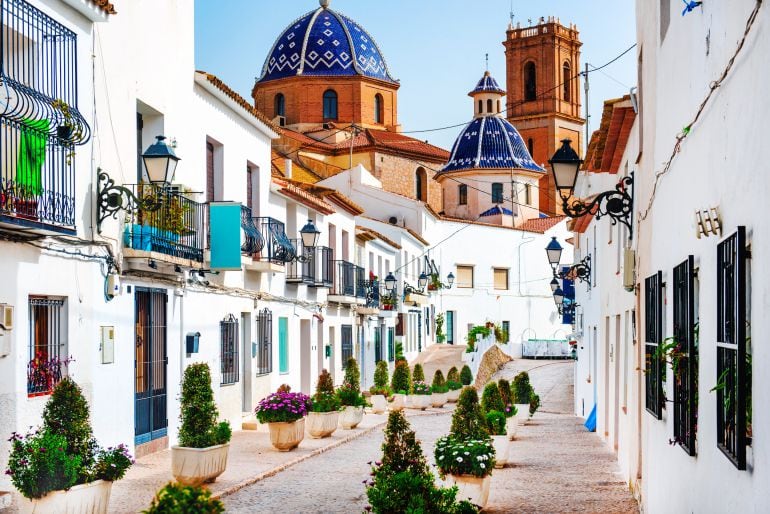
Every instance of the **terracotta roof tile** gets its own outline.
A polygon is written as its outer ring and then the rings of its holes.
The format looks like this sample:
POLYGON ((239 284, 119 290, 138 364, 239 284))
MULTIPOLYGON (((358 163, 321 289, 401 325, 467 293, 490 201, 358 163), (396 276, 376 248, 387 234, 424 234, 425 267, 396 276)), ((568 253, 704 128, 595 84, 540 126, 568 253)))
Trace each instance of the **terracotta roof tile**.
POLYGON ((117 14, 114 5, 107 0, 89 0, 98 7, 104 12, 109 15, 113 15, 117 14))
POLYGON ((372 229, 366 227, 356 226, 357 232, 369 234, 373 239, 379 239, 395 249, 402 249, 402 246, 398 244, 394 241, 388 238, 379 232, 372 229))
POLYGON ((602 172, 617 173, 636 115, 630 104, 630 95, 605 101, 600 126, 591 136, 583 166, 583 170, 591 172, 602 172))
POLYGON ((277 133, 281 134, 281 129, 276 125, 265 115, 228 86, 220 79, 214 75, 206 72, 199 70, 195 72, 206 76, 207 80, 254 117, 265 124, 271 129, 277 133))
POLYGON ((306 190, 298 184, 283 178, 273 177, 272 181, 280 187, 280 192, 307 206, 317 210, 322 213, 327 215, 336 212, 333 206, 327 202, 324 198, 318 196, 306 190))
POLYGON ((544 233, 565 219, 567 216, 552 216, 554 217, 536 218, 526 220, 523 224, 518 227, 521 230, 527 231, 529 232, 544 233))
POLYGON ((590 214, 571 220, 568 225, 568 229, 576 233, 584 233, 590 225, 594 218, 594 214, 590 214))

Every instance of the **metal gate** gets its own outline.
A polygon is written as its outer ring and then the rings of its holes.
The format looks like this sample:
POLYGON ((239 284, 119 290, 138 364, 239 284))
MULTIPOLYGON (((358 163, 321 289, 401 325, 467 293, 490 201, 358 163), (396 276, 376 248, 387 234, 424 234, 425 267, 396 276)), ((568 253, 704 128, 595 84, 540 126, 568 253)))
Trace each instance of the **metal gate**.
POLYGON ((135 299, 135 444, 142 444, 167 435, 167 343, 166 320, 167 295, 165 290, 136 288, 135 299))

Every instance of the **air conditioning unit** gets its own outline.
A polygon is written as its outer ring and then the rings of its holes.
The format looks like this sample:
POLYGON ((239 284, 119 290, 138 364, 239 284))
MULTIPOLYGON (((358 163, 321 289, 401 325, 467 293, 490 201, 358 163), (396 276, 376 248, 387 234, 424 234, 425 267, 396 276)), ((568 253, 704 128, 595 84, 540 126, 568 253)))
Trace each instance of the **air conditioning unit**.
POLYGON ((5 330, 13 330, 13 318, 14 308, 12 305, 4 304, 0 304, 0 328, 3 328, 5 330))
POLYGON ((623 286, 626 291, 632 292, 635 288, 635 250, 625 247, 623 257, 623 286))

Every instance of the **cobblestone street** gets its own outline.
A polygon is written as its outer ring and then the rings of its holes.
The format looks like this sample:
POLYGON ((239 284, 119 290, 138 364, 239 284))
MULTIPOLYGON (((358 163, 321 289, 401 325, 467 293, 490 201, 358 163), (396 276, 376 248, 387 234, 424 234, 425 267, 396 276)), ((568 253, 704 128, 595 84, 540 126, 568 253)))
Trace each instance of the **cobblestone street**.
MULTIPOLYGON (((572 362, 513 361, 495 376, 512 378, 521 369, 530 369, 532 382, 542 399, 542 408, 528 424, 520 428, 511 452, 513 465, 494 472, 490 498, 486 512, 581 512, 626 513, 638 512, 637 504, 617 474, 613 456, 595 435, 586 431, 579 419, 571 415, 572 395, 572 362)), ((274 476, 267 478, 224 498, 227 511, 239 513, 263 512, 288 513, 361 513, 367 502, 362 481, 368 477, 369 466, 365 462, 379 458, 383 432, 379 430, 371 434, 309 459, 274 476)), ((423 450, 431 463, 434 440, 448 432, 452 415, 441 415, 409 418, 422 443, 423 450)))

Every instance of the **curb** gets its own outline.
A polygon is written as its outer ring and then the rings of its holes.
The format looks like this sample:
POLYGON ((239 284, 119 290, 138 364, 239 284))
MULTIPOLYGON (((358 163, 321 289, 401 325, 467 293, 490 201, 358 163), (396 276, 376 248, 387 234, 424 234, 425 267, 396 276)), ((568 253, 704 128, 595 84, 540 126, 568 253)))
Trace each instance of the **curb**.
MULTIPOLYGON (((358 431, 350 435, 321 448, 316 449, 307 454, 287 462, 267 471, 261 473, 219 492, 212 494, 212 498, 221 499, 249 486, 275 475, 287 469, 303 462, 309 459, 369 434, 385 426, 388 421, 384 421, 365 429, 358 431)), ((451 414, 455 409, 438 412, 416 413, 409 417, 424 417, 437 416, 451 414)))

